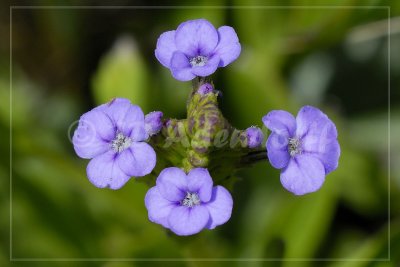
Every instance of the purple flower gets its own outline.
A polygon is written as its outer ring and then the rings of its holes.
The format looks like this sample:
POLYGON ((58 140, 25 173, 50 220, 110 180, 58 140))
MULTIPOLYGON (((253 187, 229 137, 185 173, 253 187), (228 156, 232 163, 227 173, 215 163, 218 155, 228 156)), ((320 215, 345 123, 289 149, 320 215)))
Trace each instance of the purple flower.
POLYGON ((337 138, 337 131, 333 122, 322 112, 318 109, 310 106, 304 106, 298 113, 296 119, 288 112, 280 110, 275 110, 270 112, 262 119, 267 128, 272 131, 267 141, 268 158, 272 166, 278 169, 282 169, 280 179, 283 186, 289 191, 297 195, 301 195, 317 191, 322 185, 325 179, 325 175, 337 168, 340 154, 340 148, 337 138))
POLYGON ((250 148, 255 148, 261 145, 261 144, 263 140, 264 136, 260 128, 253 126, 246 129, 247 141, 247 146, 250 148))
POLYGON ((181 81, 188 81, 198 76, 204 77, 213 74, 218 67, 224 67, 237 59, 241 51, 241 47, 236 33, 232 27, 226 26, 221 26, 217 31, 211 23, 204 19, 197 19, 184 22, 178 26, 177 30, 164 32, 158 39, 155 54, 156 57, 162 65, 170 69, 174 78, 181 81))
POLYGON ((131 104, 129 100, 121 98, 116 98, 110 102, 95 108, 81 116, 78 127, 75 131, 73 138, 73 144, 76 152, 81 158, 91 159, 87 167, 87 174, 90 181, 97 187, 102 188, 109 186, 112 189, 119 189, 133 176, 137 177, 146 175, 150 173, 154 167, 156 162, 156 155, 152 147, 144 142, 148 137, 145 128, 144 115, 140 107, 131 104))
POLYGON ((201 168, 192 169, 187 176, 181 169, 175 167, 171 167, 163 170, 157 178, 156 185, 147 192, 145 199, 145 203, 150 221, 160 224, 169 229, 178 235, 190 235, 198 233, 204 228, 213 229, 217 226, 223 224, 228 221, 231 215, 233 203, 230 193, 223 186, 217 186, 213 187, 213 182, 207 169, 201 168))
POLYGON ((197 92, 198 93, 201 95, 205 95, 214 91, 214 87, 209 83, 206 83, 202 84, 199 88, 197 92))
POLYGON ((151 112, 145 116, 145 128, 148 135, 151 136, 157 134, 161 129, 163 125, 162 121, 163 113, 159 111, 155 111, 151 112))

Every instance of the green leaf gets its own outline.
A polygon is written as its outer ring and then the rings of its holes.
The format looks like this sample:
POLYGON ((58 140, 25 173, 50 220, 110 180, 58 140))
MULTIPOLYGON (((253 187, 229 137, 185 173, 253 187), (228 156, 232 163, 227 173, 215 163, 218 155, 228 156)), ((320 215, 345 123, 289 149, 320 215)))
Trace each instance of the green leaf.
POLYGON ((109 53, 101 60, 99 68, 92 81, 94 98, 97 104, 101 104, 107 102, 116 97, 122 97, 130 99, 134 105, 135 103, 143 108, 141 109, 146 109, 148 103, 147 92, 148 86, 146 66, 139 50, 134 40, 131 37, 123 36, 118 39, 109 53))
MULTIPOLYGON (((355 246, 353 245, 352 249, 347 250, 347 254, 340 257, 343 261, 335 261, 328 265, 330 267, 355 267, 378 266, 396 266, 385 260, 388 258, 388 225, 384 224, 378 232, 364 239, 355 246), (379 261, 383 261, 383 263, 387 262, 387 265, 378 265, 379 261), (375 264, 371 265, 372 260, 376 260, 375 264)), ((345 245, 350 241, 344 237, 339 243, 341 246, 345 245)), ((397 226, 399 224, 394 224, 397 226)))
MULTIPOLYGON (((286 218, 287 224, 283 224, 281 231, 286 245, 285 258, 313 258, 322 243, 327 232, 336 207, 336 195, 330 190, 331 185, 327 183, 319 191, 299 198, 295 196, 290 197, 293 201, 290 215, 286 218)), ((288 261, 282 266, 291 266, 288 261)))

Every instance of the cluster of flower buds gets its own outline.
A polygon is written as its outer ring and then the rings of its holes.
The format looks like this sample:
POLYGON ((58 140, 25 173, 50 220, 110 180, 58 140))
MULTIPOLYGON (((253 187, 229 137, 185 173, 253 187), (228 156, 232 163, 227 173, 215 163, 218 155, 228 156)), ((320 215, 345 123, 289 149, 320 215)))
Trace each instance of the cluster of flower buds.
POLYGON ((73 137, 73 144, 78 157, 91 159, 87 167, 87 175, 91 183, 100 188, 120 189, 132 177, 146 179, 151 186, 145 197, 145 203, 150 221, 161 225, 178 235, 193 235, 205 229, 212 229, 227 222, 231 216, 233 205, 232 195, 227 188, 231 189, 233 178, 237 170, 267 159, 273 167, 281 170, 280 180, 284 188, 296 195, 301 195, 314 192, 321 187, 327 174, 337 168, 340 152, 336 128, 333 122, 319 109, 309 106, 302 107, 296 117, 284 110, 273 110, 262 118, 262 122, 271 132, 266 142, 266 149, 261 147, 264 143, 264 134, 260 128, 252 126, 243 131, 235 129, 225 118, 218 107, 219 92, 215 89, 209 77, 220 67, 224 67, 236 60, 242 49, 237 35, 233 27, 223 26, 217 29, 205 19, 186 21, 175 30, 166 32, 159 37, 155 51, 155 56, 161 64, 170 70, 174 78, 181 81, 193 80, 193 90, 187 103, 187 118, 179 120, 175 119, 164 119, 162 111, 154 111, 145 116, 141 108, 131 103, 128 99, 116 98, 82 115, 73 137))

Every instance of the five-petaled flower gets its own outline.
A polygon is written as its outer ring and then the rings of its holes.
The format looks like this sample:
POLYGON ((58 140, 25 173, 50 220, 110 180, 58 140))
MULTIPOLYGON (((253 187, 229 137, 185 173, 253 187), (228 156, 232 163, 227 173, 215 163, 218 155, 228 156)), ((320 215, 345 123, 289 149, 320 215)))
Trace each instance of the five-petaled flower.
POLYGON ((298 113, 296 119, 288 112, 281 110, 275 110, 268 113, 262 120, 266 127, 272 132, 268 138, 266 146, 269 160, 272 166, 278 169, 282 169, 280 179, 283 186, 289 191, 297 195, 301 195, 316 191, 321 187, 325 179, 325 175, 337 168, 340 154, 340 148, 337 138, 337 131, 334 124, 323 112, 316 108, 309 106, 304 106, 298 113))
POLYGON ((198 19, 196 20, 190 20, 180 24, 176 30, 164 32, 158 39, 155 54, 156 57, 162 65, 170 69, 174 78, 181 81, 188 81, 198 76, 204 77, 213 74, 218 67, 224 67, 238 58, 241 48, 236 32, 232 27, 226 26, 221 26, 217 31, 211 23, 204 19, 198 19))
POLYGON ((145 128, 145 117, 140 107, 131 104, 129 100, 121 98, 116 98, 110 102, 95 108, 81 116, 78 127, 75 131, 73 138, 73 143, 76 153, 83 158, 91 159, 87 167, 87 174, 90 181, 97 187, 102 188, 109 186, 112 189, 120 189, 132 176, 137 177, 149 174, 154 168, 156 161, 156 156, 155 152, 151 146, 144 142, 148 137, 145 128))
POLYGON ((204 228, 213 229, 217 226, 226 223, 229 219, 231 215, 233 205, 233 201, 229 192, 223 186, 217 186, 213 187, 213 181, 207 169, 201 168, 194 168, 186 175, 184 171, 176 167, 170 167, 163 170, 157 178, 156 185, 149 190, 145 197, 145 204, 148 211, 148 215, 150 220, 163 226, 169 229, 178 235, 190 235, 198 233, 204 228))

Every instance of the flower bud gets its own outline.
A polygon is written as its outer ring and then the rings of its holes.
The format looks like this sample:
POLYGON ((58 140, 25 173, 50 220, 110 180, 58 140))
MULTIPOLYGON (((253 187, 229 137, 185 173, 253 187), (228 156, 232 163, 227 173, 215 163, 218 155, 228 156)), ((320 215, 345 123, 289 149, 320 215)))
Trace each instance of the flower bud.
POLYGON ((145 116, 145 128, 148 135, 151 136, 156 134, 161 130, 162 126, 162 121, 163 113, 159 111, 153 111, 145 116))
POLYGON ((201 95, 205 95, 209 93, 214 91, 214 90, 213 86, 209 83, 205 83, 203 84, 199 87, 199 88, 197 92, 201 95))
POLYGON ((245 130, 247 137, 247 146, 250 148, 255 148, 261 145, 262 142, 264 137, 262 132, 260 128, 253 126, 251 127, 250 127, 245 130))

